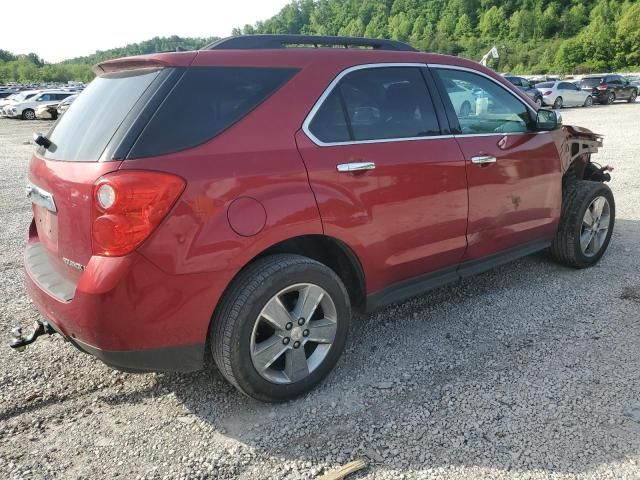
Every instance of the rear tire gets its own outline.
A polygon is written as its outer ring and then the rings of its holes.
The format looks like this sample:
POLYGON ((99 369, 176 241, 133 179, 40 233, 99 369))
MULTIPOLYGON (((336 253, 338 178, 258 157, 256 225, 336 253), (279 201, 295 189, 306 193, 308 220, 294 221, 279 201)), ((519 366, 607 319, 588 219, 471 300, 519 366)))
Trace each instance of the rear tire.
POLYGON ((554 102, 553 107, 553 109, 561 109, 563 105, 563 101, 562 97, 557 97, 554 102))
POLYGON ((213 317, 209 338, 214 360, 222 375, 241 392, 260 401, 277 402, 289 400, 306 392, 318 384, 333 369, 343 350, 349 327, 351 309, 348 294, 340 278, 331 269, 316 261, 299 255, 280 254, 260 258, 239 274, 223 297, 213 317), (317 305, 310 316, 303 314, 305 305, 317 305), (297 318, 298 314, 309 316, 297 318))
POLYGON ((638 91, 634 90, 631 95, 629 99, 628 100, 629 103, 634 103, 636 100, 637 96, 637 92, 638 91))
POLYGON ((606 99, 606 103, 610 105, 614 103, 616 99, 615 93, 613 92, 609 92, 606 99))
POLYGON ((36 117, 35 114, 34 110, 30 109, 25 109, 22 113, 21 117, 22 117, 23 120, 35 120, 36 117))
POLYGON ((585 107, 591 107, 593 103, 593 100, 591 96, 588 96, 585 100, 585 101, 583 105, 585 107))
POLYGON ((611 239, 615 221, 615 204, 613 194, 607 185, 599 182, 577 180, 567 186, 564 196, 561 216, 557 232, 550 249, 553 257, 556 261, 564 265, 576 268, 584 268, 589 267, 597 263, 605 252, 611 239))

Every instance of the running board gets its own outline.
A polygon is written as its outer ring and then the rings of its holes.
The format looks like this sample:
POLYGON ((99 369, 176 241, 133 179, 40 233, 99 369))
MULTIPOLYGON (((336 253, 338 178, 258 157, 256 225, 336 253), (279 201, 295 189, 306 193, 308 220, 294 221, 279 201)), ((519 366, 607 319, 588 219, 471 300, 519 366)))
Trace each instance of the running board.
POLYGON ((412 297, 420 295, 434 289, 467 277, 488 271, 496 267, 542 250, 550 246, 552 240, 546 240, 526 244, 521 246, 503 251, 481 259, 466 261, 455 266, 446 268, 410 279, 399 282, 367 296, 366 303, 366 311, 371 312, 390 304, 400 302, 412 297))

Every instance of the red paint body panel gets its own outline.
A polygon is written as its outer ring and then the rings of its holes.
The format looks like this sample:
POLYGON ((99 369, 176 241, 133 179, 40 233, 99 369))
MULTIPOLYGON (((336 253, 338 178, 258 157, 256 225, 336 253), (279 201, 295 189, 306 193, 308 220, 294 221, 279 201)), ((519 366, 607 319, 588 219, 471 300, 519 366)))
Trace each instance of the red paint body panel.
POLYGON ((31 183, 53 194, 58 212, 54 215, 41 207, 33 206, 35 220, 39 238, 50 254, 50 258, 59 273, 75 282, 80 279, 80 272, 62 263, 62 257, 86 265, 91 257, 91 209, 94 182, 103 175, 118 169, 120 162, 66 162, 46 160, 34 154, 30 162, 28 178, 31 183))
POLYGON ((211 315, 228 285, 241 269, 268 248, 292 237, 324 234, 342 241, 354 252, 363 269, 367 293, 371 294, 403 280, 475 259, 530 240, 552 235, 558 222, 561 198, 560 163, 552 135, 509 136, 501 147, 497 136, 468 139, 451 137, 318 148, 301 130, 302 122, 329 83, 344 69, 359 64, 388 62, 439 63, 475 68, 493 77, 533 106, 530 99, 497 74, 466 59, 414 52, 290 49, 253 51, 206 51, 151 55, 104 62, 100 67, 103 72, 146 66, 281 66, 301 69, 291 80, 236 124, 204 144, 173 154, 119 162, 74 162, 46 161, 34 155, 30 165, 29 181, 53 194, 59 211, 56 215, 35 207, 36 228, 30 228, 30 242, 43 242, 56 271, 76 284, 76 294, 70 302, 59 302, 35 283, 28 271, 27 286, 34 303, 64 334, 102 350, 127 351, 206 343, 211 315), (162 223, 136 251, 124 257, 108 258, 91 254, 91 205, 94 182, 101 176, 117 169, 152 170, 172 173, 186 180, 186 188, 162 223), (357 174, 337 173, 336 164, 364 160, 376 162, 376 170, 357 174), (485 169, 467 162, 477 152, 493 153, 499 162, 485 169), (62 256, 87 267, 83 273, 63 264, 62 256))
POLYGON ((367 282, 367 293, 372 293, 396 282, 457 264, 462 259, 466 246, 467 210, 467 190, 464 160, 454 138, 448 138, 318 147, 304 133, 299 132, 297 136, 299 147, 308 168, 312 187, 316 196, 326 234, 341 240, 351 247, 362 262, 367 282), (339 173, 336 169, 337 164, 364 161, 375 162, 375 170, 353 173, 339 173))
POLYGON ((487 136, 459 136, 457 140, 467 161, 467 176, 469 184, 469 206, 468 249, 465 255, 465 260, 477 259, 532 241, 547 239, 554 235, 559 220, 562 195, 562 177, 558 151, 550 132, 531 134, 499 134, 487 136), (474 164, 469 160, 476 155, 490 155, 496 157, 496 164, 474 164))

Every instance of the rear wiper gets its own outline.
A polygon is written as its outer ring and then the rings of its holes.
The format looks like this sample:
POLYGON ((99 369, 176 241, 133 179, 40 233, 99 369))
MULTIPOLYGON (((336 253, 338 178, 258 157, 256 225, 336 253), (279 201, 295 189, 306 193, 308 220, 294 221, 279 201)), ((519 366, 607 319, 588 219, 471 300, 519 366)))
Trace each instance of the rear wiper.
POLYGON ((33 139, 36 144, 41 146, 48 150, 51 146, 52 144, 51 140, 47 138, 44 134, 36 132, 33 135, 33 139))

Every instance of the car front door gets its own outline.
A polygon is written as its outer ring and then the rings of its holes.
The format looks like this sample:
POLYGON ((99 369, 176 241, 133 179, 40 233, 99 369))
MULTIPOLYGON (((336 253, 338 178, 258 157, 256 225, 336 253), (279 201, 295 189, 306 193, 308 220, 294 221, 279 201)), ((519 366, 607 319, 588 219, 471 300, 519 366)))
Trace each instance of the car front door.
POLYGON ((559 82, 558 87, 558 95, 562 97, 564 106, 576 106, 576 101, 575 94, 572 88, 570 83, 566 82, 559 82))
POLYGON ((624 77, 617 75, 616 77, 616 81, 619 86, 620 95, 617 97, 627 99, 631 96, 632 89, 628 81, 624 77))
POLYGON ((471 69, 434 65, 430 69, 445 100, 447 95, 443 85, 449 82, 470 84, 481 93, 477 107, 471 115, 464 117, 457 116, 450 104, 446 105, 452 128, 465 160, 469 190, 469 223, 467 236, 468 246, 464 260, 474 260, 512 250, 533 248, 549 241, 555 233, 560 213, 562 193, 559 154, 553 139, 553 132, 538 132, 535 127, 535 112, 513 92, 492 77, 471 69), (483 96, 489 102, 480 103, 483 96))
POLYGON ((426 66, 417 64, 377 64, 352 67, 342 72, 328 87, 310 113, 295 138, 309 174, 310 183, 316 197, 325 233, 350 245, 362 263, 367 282, 367 292, 371 293, 397 282, 431 272, 454 276, 455 270, 465 251, 468 206, 465 162, 455 140, 441 128, 446 122, 441 101, 437 96, 433 99, 427 86, 426 66))

